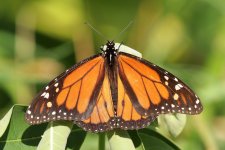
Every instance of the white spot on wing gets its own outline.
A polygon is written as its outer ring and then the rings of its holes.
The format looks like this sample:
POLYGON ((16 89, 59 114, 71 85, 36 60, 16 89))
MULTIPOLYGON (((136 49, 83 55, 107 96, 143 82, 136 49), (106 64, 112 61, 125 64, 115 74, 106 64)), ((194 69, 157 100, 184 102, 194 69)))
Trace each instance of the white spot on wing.
POLYGON ((198 98, 196 101, 196 104, 200 104, 198 103, 200 102, 198 98))
POLYGON ((57 113, 54 111, 53 110, 52 115, 55 115, 57 113))
POLYGON ((43 92, 41 96, 45 96, 46 92, 43 92))
POLYGON ((176 84, 181 88, 183 88, 183 85, 181 84, 176 84))
POLYGON ((44 98, 48 99, 49 97, 49 93, 46 93, 44 97, 44 98))
POLYGON ((166 81, 165 80, 165 85, 169 86, 168 85, 168 82, 166 81))
POLYGON ((48 102, 47 105, 48 108, 52 107, 52 102, 48 102))
POLYGON ((178 84, 176 85, 175 86, 175 90, 180 90, 180 86, 178 84))
POLYGON ((173 97, 175 99, 173 100, 178 100, 179 96, 179 95, 175 93, 173 97))
POLYGON ((165 79, 168 80, 169 80, 169 77, 168 76, 164 76, 165 79))
POLYGON ((31 114, 31 111, 29 110, 26 112, 29 114, 31 114))
POLYGON ((58 82, 53 85, 56 87, 58 86, 58 82))

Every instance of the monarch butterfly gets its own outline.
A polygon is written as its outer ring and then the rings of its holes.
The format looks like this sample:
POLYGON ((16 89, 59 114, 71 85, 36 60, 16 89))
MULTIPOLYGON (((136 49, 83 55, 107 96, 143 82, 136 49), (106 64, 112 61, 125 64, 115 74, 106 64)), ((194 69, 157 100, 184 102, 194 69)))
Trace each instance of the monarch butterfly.
POLYGON ((139 57, 119 51, 120 48, 116 48, 114 41, 108 41, 105 46, 101 48, 102 53, 95 55, 80 62, 64 72, 49 83, 36 97, 26 111, 26 119, 29 124, 39 124, 45 122, 57 120, 71 120, 86 131, 97 132, 101 132, 114 129, 114 128, 129 129, 139 129, 147 126, 156 119, 159 114, 171 113, 198 114, 203 110, 201 103, 198 97, 186 84, 170 73, 150 62, 139 57))

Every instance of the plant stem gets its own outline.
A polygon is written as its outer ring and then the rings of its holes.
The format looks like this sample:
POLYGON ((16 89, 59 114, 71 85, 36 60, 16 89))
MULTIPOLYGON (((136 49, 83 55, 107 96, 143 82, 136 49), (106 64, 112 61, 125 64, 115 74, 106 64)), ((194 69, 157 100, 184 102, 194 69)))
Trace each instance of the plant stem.
POLYGON ((99 136, 99 150, 105 150, 105 133, 100 133, 99 136))

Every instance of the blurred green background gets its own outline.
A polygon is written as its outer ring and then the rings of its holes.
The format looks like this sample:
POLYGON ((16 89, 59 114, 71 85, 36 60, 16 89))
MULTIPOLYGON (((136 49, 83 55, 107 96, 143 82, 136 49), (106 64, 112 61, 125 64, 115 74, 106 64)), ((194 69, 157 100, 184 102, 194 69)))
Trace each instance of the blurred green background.
POLYGON ((187 83, 199 96, 204 106, 204 110, 201 115, 188 117, 188 122, 183 132, 179 137, 172 139, 183 149, 206 149, 210 150, 225 149, 225 79, 225 1, 221 0, 201 0, 197 1, 189 0, 159 0, 155 1, 145 0, 126 0, 120 1, 116 0, 112 1, 100 0, 85 0, 81 1, 75 0, 42 0, 38 1, 32 0, 7 0, 9 1, 0 0, 0 117, 2 117, 13 104, 24 104, 28 105, 39 90, 52 79, 69 67, 77 62, 98 52, 101 45, 107 41, 92 31, 84 22, 88 21, 92 25, 110 40, 117 36, 122 29, 132 20, 133 23, 115 42, 121 42, 141 52, 144 58, 161 66, 176 75, 187 83))

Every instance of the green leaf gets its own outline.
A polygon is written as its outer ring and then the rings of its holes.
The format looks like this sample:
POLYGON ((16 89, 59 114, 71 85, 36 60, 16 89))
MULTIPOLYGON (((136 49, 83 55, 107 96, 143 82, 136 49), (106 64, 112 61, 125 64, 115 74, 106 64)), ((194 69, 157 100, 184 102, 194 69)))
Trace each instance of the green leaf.
POLYGON ((38 144, 41 139, 41 137, 44 132, 46 128, 47 124, 43 124, 39 125, 31 126, 25 122, 25 120, 24 115, 27 107, 23 106, 15 105, 12 109, 11 119, 10 120, 9 125, 6 130, 2 137, 0 139, 0 149, 7 149, 5 150, 12 149, 21 149, 25 150, 27 149, 31 150, 32 149, 36 149, 36 148, 38 144))
MULTIPOLYGON (((83 138, 83 143, 80 149, 80 150, 84 150, 91 149, 89 150, 94 149, 99 149, 99 139, 98 134, 87 132, 86 132, 87 134, 85 138, 84 140, 83 138)), ((73 142, 75 142, 74 139, 73 142)))
POLYGON ((138 130, 138 134, 141 140, 142 141, 145 148, 145 149, 158 150, 179 150, 180 148, 178 147, 172 142, 157 132, 151 129, 147 128, 143 129, 138 130))
POLYGON ((135 150, 135 147, 128 133, 126 132, 128 131, 122 130, 114 130, 116 131, 107 132, 108 139, 110 147, 112 150, 127 149, 131 150, 135 150))
POLYGON ((162 114, 164 115, 160 115, 158 118, 159 125, 160 129, 165 130, 170 133, 173 137, 177 137, 183 130, 185 126, 186 122, 186 115, 184 114, 162 114))
POLYGON ((0 120, 0 138, 2 136, 7 128, 10 121, 11 115, 12 115, 13 107, 12 107, 3 118, 3 119, 0 120))
MULTIPOLYGON (((73 126, 72 122, 65 121, 53 122, 48 124, 48 127, 46 123, 38 125, 34 125, 30 126, 30 125, 26 123, 24 115, 27 108, 28 107, 16 105, 9 111, 9 113, 12 109, 11 115, 11 119, 7 119, 9 120, 9 125, 6 130, 2 137, 0 139, 0 149, 15 149, 17 148, 25 150, 27 149, 31 150, 32 149, 52 149, 50 148, 57 149, 65 149, 65 146, 67 150, 73 149, 80 149, 86 135, 86 132, 85 132, 76 126, 72 127, 73 126), (47 126, 47 131, 46 129, 47 126)), ((1 126, 2 131, 3 131, 3 127, 1 126)), ((10 115, 9 117, 6 118, 10 118, 10 115)))
POLYGON ((139 135, 138 136, 138 131, 136 130, 128 130, 128 133, 133 142, 134 146, 135 146, 136 150, 145 150, 145 148, 141 139, 139 135))
POLYGON ((51 149, 58 150, 65 149, 67 143, 67 139, 70 133, 73 126, 73 123, 71 122, 50 122, 48 126, 46 131, 45 131, 43 136, 37 148, 37 150, 47 149, 51 149))

